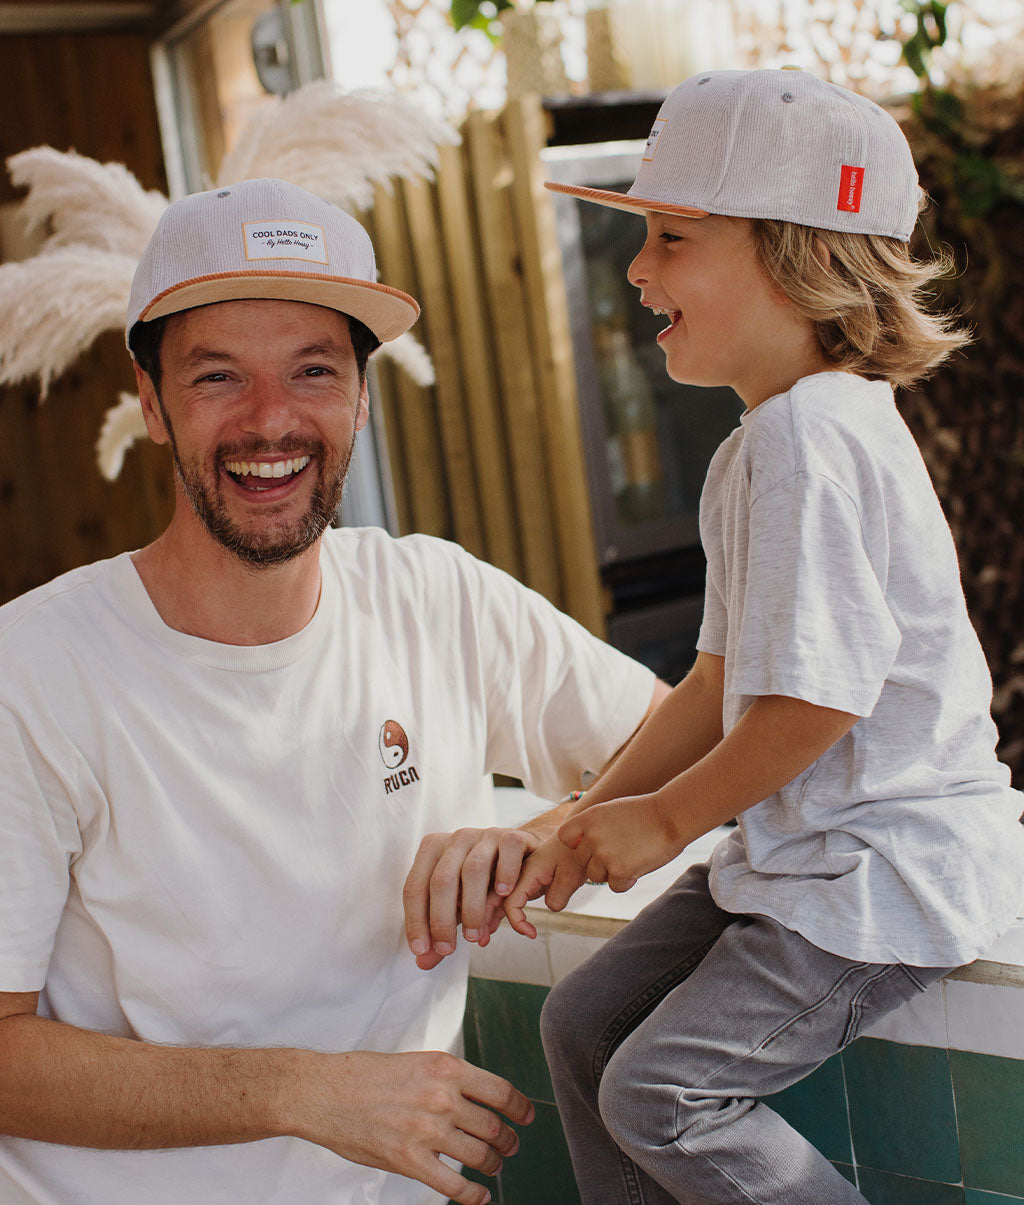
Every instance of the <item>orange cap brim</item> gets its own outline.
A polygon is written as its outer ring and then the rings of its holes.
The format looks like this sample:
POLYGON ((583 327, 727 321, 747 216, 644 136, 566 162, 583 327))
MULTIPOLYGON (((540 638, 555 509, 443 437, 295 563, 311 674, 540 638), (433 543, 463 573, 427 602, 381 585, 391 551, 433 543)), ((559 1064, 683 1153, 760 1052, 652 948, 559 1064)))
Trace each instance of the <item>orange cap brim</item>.
POLYGON ((695 219, 704 218, 710 215, 709 211, 691 207, 682 206, 647 198, 641 198, 623 193, 545 180, 544 185, 547 189, 606 206, 630 212, 657 212, 695 219))
POLYGON ((138 320, 144 322, 176 312, 218 302, 251 299, 291 300, 320 305, 347 313, 364 323, 382 341, 393 340, 412 326, 420 312, 418 303, 406 293, 381 283, 354 278, 325 276, 312 273, 250 269, 245 270, 214 273, 176 284, 156 296, 140 314, 138 320))

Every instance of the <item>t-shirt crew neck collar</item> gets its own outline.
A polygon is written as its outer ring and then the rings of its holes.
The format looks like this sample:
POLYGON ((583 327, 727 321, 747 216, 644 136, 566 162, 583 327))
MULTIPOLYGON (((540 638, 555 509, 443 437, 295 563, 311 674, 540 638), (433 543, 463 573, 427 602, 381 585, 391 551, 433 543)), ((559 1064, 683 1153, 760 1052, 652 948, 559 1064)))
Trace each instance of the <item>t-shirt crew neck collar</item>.
POLYGON ((741 413, 739 421, 744 427, 748 426, 759 413, 774 402, 788 397, 796 391, 812 382, 821 381, 830 377, 848 381, 865 379, 858 377, 854 374, 837 370, 815 373, 799 378, 789 389, 770 396, 753 408, 747 408, 741 413))
POLYGON ((282 668, 295 663, 310 650, 318 647, 328 619, 335 587, 330 574, 321 574, 321 592, 314 614, 304 627, 292 635, 271 643, 258 645, 235 645, 213 641, 175 630, 164 621, 149 595, 135 566, 130 551, 114 558, 111 582, 119 604, 129 622, 183 658, 190 659, 210 667, 238 672, 260 672, 282 668))

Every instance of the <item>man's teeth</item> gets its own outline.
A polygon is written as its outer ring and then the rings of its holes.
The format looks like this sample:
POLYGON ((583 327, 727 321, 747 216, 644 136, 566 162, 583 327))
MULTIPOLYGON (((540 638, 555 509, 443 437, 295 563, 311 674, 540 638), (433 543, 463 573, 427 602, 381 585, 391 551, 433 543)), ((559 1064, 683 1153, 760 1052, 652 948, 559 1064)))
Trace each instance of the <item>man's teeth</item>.
POLYGON ((298 472, 305 468, 310 459, 309 455, 283 461, 270 462, 244 461, 234 461, 226 462, 225 466, 228 472, 236 476, 250 476, 264 478, 282 478, 298 472))

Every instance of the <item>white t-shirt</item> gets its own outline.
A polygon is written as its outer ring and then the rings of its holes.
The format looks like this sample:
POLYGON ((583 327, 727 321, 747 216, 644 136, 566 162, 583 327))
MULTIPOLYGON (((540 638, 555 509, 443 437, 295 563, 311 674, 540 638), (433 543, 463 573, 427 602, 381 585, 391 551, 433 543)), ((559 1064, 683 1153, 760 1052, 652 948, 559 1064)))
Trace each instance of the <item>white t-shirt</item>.
MULTIPOLYGON (((540 796, 556 799, 578 783, 581 769, 598 769, 631 734, 651 700, 653 674, 595 639, 537 595, 453 545, 423 536, 394 541, 380 530, 329 531, 321 555, 324 586, 316 614, 303 631, 259 648, 211 643, 168 628, 160 619, 127 554, 74 571, 0 609, 0 764, 5 769, 0 811, 0 991, 41 991, 41 1013, 74 1025, 158 1043, 386 1050, 454 1048, 458 1040, 465 997, 466 949, 430 973, 419 972, 405 944, 400 890, 423 833, 494 822, 486 773, 519 775, 540 796)), ((414 1182, 355 1165, 302 1140, 283 1138, 242 1145, 166 1151, 106 1152, 0 1138, 0 1202, 172 1205, 189 1202, 417 1205, 440 1198, 414 1182)))
POLYGON ((1017 916, 1024 898, 1024 798, 1009 786, 1009 771, 996 760, 989 671, 964 603, 953 540, 920 454, 897 410, 888 384, 832 372, 809 377, 744 414, 711 463, 701 505, 701 534, 708 560, 705 613, 698 648, 725 657, 724 728, 728 733, 757 695, 780 694, 862 716, 850 732, 784 789, 748 810, 713 855, 713 897, 726 911, 769 915, 825 950, 856 960, 939 966, 959 965, 979 955, 1017 916))

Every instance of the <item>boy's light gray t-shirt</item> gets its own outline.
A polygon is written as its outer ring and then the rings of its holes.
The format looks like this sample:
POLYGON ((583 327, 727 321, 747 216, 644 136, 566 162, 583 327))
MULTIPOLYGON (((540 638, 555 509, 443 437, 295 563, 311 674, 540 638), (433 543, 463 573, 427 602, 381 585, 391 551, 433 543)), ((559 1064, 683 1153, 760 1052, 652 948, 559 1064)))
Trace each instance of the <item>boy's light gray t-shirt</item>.
POLYGON ((711 883, 715 900, 726 911, 769 915, 822 948, 854 960, 937 966, 959 965, 978 956, 1018 915, 1024 900, 1024 800, 995 756, 989 669, 966 610, 953 539, 916 444, 896 410, 890 386, 840 372, 802 378, 791 390, 749 410, 712 460, 701 503, 701 535, 708 561, 705 613, 697 648, 725 658, 724 729, 728 733, 756 696, 778 693, 861 716, 850 732, 780 792, 749 809, 713 854, 711 883))

